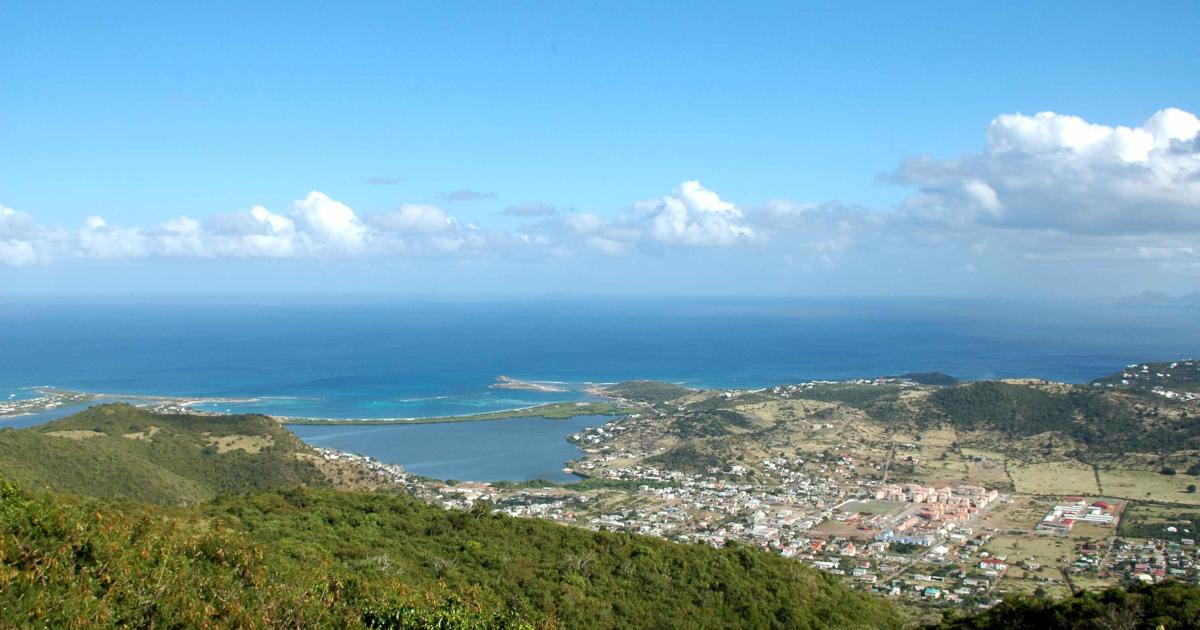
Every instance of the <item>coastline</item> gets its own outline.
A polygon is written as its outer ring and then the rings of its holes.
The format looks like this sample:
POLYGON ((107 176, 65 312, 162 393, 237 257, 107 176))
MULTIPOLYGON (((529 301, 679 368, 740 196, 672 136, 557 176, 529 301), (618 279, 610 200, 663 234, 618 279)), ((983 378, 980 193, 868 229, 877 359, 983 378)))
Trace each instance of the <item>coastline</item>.
MULTIPOLYGON (((84 406, 94 402, 125 402, 163 413, 188 413, 204 415, 239 415, 231 412, 196 409, 196 405, 252 403, 261 402, 265 397, 225 398, 214 398, 84 392, 47 387, 32 388, 41 395, 34 398, 9 401, 0 407, 0 421, 12 420, 61 408, 84 406)), ((586 415, 620 416, 629 413, 629 409, 608 397, 605 401, 575 401, 546 403, 473 414, 442 416, 377 418, 332 418, 262 414, 282 425, 382 425, 426 424, 486 421, 534 417, 552 420, 568 419, 586 415)), ((596 395, 600 392, 590 390, 586 393, 596 395)))
POLYGON ((336 419, 268 415, 274 420, 284 425, 364 425, 371 426, 450 423, 461 422, 487 421, 534 417, 552 420, 561 420, 587 415, 618 416, 625 415, 631 411, 617 402, 607 401, 603 402, 571 402, 549 403, 492 412, 455 416, 368 419, 360 418, 336 419))

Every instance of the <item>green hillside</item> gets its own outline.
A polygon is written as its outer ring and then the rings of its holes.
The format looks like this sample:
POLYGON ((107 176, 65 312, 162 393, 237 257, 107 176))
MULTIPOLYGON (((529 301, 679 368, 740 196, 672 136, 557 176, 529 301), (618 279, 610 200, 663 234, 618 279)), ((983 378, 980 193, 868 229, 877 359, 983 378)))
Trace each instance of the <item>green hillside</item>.
POLYGON ((446 511, 406 496, 297 489, 230 497, 211 504, 176 508, 27 493, 6 482, 0 485, 0 626, 271 627, 387 627, 490 628, 525 627, 652 628, 677 627, 898 628, 900 620, 887 602, 848 590, 834 577, 757 549, 681 545, 647 537, 582 530, 533 519, 516 519, 483 511, 446 511))
POLYGON ((314 559, 306 566, 282 560, 274 550, 254 544, 245 534, 192 512, 168 513, 162 508, 126 503, 119 508, 100 500, 28 493, 0 479, 0 627, 82 628, 121 627, 141 628, 288 627, 459 628, 521 628, 533 626, 510 611, 489 612, 448 594, 446 589, 414 590, 398 575, 374 573, 365 578, 347 569, 331 556, 314 559))
POLYGON ((157 414, 125 404, 97 406, 76 415, 28 429, 0 431, 0 474, 29 487, 100 497, 127 498, 163 504, 184 504, 212 499, 219 494, 247 492, 271 488, 325 484, 324 477, 313 464, 310 449, 293 434, 266 417, 254 415, 222 416, 157 414))
POLYGON ((852 591, 831 576, 761 549, 684 545, 648 537, 571 528, 546 521, 494 515, 484 505, 472 511, 448 511, 400 493, 357 493, 310 487, 324 483, 306 447, 286 429, 262 416, 163 415, 124 405, 108 405, 36 428, 0 432, 0 501, 0 627, 217 627, 596 628, 677 627, 898 628, 901 619, 886 601, 852 591))
POLYGON ((671 383, 656 381, 646 381, 627 381, 605 388, 606 393, 615 397, 630 401, 651 403, 656 404, 675 399, 693 392, 693 390, 671 383))
POLYGON ((793 628, 894 627, 898 620, 887 602, 849 590, 833 576, 759 549, 677 544, 645 536, 576 529, 537 519, 516 519, 480 509, 467 512, 443 510, 401 495, 304 490, 270 493, 227 499, 202 507, 203 515, 248 533, 254 541, 283 555, 298 568, 335 558, 338 566, 368 579, 395 574, 422 591, 441 583, 490 609, 511 609, 527 617, 546 614, 568 628, 677 627, 788 627, 793 628))
POLYGON ((1063 387, 1062 391, 1048 391, 1036 386, 995 381, 982 381, 939 390, 929 395, 930 410, 917 418, 924 423, 947 423, 960 429, 994 431, 1010 438, 1021 438, 1054 431, 1072 439, 1093 456, 1103 457, 1132 452, 1171 452, 1200 448, 1200 419, 1192 408, 1158 396, 1132 391, 1109 391, 1095 387, 1063 387))

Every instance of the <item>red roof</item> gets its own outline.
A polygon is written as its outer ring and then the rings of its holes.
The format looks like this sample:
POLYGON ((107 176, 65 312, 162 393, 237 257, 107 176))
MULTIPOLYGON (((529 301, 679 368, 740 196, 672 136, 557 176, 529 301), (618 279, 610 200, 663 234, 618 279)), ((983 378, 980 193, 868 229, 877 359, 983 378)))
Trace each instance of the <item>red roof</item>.
POLYGON ((1098 507, 1104 509, 1109 509, 1111 506, 1107 503, 1102 501, 1099 501, 1092 503, 1092 507, 1098 507))

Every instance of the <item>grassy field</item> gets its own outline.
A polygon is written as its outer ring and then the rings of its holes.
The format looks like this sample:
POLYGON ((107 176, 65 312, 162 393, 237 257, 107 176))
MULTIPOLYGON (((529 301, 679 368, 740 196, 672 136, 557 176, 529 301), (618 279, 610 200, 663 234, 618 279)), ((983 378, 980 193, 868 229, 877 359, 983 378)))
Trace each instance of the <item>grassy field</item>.
POLYGON ((1071 461, 1061 461, 1035 464, 1009 462, 1008 469, 1018 492, 1037 495, 1053 495, 1057 496, 1074 494, 1089 495, 1097 495, 1101 493, 1097 485, 1093 468, 1082 463, 1071 461))
POLYGON ((906 505, 905 503, 882 501, 853 501, 841 508, 844 512, 851 512, 861 514, 873 515, 886 514, 906 505))
POLYGON ((1070 539, 1063 536, 1051 534, 1042 534, 1023 536, 1018 536, 1003 534, 995 537, 984 548, 994 555, 1007 556, 1008 564, 1015 564, 1020 561, 1028 560, 1036 562, 1046 566, 1056 567, 1062 558, 1068 557, 1074 548, 1070 539))
POLYGON ((1104 493, 1113 496, 1131 499, 1143 499, 1200 506, 1200 493, 1186 493, 1186 487, 1190 484, 1200 484, 1196 478, 1188 475, 1180 474, 1169 476, 1146 470, 1106 470, 1102 468, 1100 472, 1101 481, 1104 487, 1104 493))

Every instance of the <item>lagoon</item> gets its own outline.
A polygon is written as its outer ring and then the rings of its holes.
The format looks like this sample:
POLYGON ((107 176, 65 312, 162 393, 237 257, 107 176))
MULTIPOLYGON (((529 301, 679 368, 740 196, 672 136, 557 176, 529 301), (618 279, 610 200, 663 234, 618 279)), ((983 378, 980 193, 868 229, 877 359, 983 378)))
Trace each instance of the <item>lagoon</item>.
POLYGON ((331 448, 372 457, 387 463, 401 465, 411 473, 444 480, 481 481, 547 479, 560 482, 571 482, 579 478, 562 471, 566 462, 583 454, 565 437, 589 427, 597 427, 613 419, 608 416, 589 415, 563 420, 532 418, 426 424, 373 426, 357 425, 288 425, 289 429, 310 445, 331 448))

